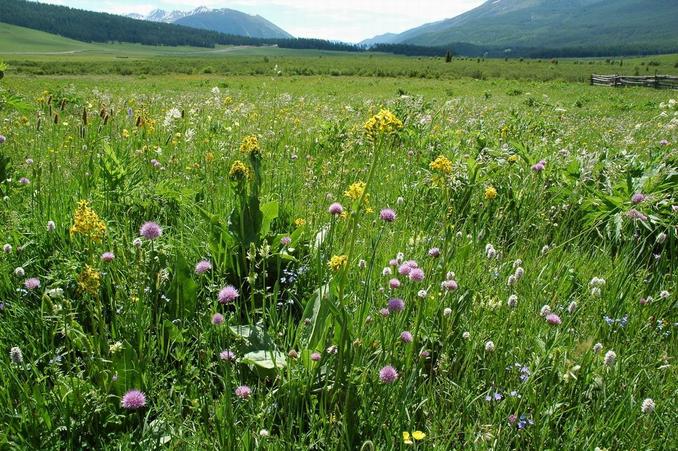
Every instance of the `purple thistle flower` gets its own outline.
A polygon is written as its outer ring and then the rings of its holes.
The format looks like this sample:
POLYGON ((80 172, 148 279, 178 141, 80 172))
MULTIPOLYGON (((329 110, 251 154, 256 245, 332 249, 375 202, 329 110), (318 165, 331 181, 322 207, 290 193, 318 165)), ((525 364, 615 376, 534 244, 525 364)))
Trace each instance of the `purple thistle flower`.
POLYGON ((551 325, 560 325, 562 321, 561 322, 561 318, 558 315, 554 313, 549 313, 551 314, 546 315, 546 321, 551 325))
POLYGON ((284 246, 288 246, 292 241, 291 237, 287 236, 281 238, 280 243, 284 246))
POLYGON ((224 323, 225 319, 223 315, 219 313, 215 313, 212 317, 211 321, 213 325, 221 325, 224 323))
POLYGON ((425 275, 424 271, 420 268, 412 268, 409 274, 409 276, 410 280, 418 282, 423 280, 425 276, 425 275))
POLYGON ((221 290, 218 295, 218 299, 220 303, 224 304, 228 304, 233 302, 239 297, 239 293, 237 289, 231 285, 228 285, 221 290))
POLYGON ((432 247, 428 252, 428 255, 431 257, 436 258, 440 256, 440 249, 436 247, 432 247))
POLYGON ((379 313, 384 317, 388 317, 390 314, 390 310, 387 308, 383 308, 379 310, 379 313))
POLYGON ((343 207, 340 203, 336 202, 330 205, 328 209, 328 212, 333 215, 341 215, 344 211, 343 207))
POLYGON ((145 407, 146 403, 146 398, 143 392, 134 389, 127 392, 123 397, 121 401, 121 407, 130 410, 136 410, 145 407))
POLYGON ((224 350, 220 352, 219 356, 221 360, 229 362, 235 361, 236 357, 235 353, 229 350, 224 350))
POLYGON ((201 260, 196 264, 195 269, 195 273, 199 275, 207 272, 211 270, 212 269, 212 265, 210 261, 208 260, 201 260))
POLYGON ((400 335, 400 339, 405 343, 410 343, 413 341, 413 337, 410 331, 403 331, 400 335))
POLYGON ((386 222, 391 222, 395 221, 396 217, 396 215, 395 211, 389 208, 386 208, 381 210, 380 215, 380 219, 381 219, 386 222))
POLYGON ((640 193, 636 193, 632 196, 631 200, 633 204, 638 204, 642 202, 646 199, 646 196, 644 194, 640 193))
POLYGON ((391 289, 396 289, 400 287, 401 285, 400 281, 396 278, 394 278, 389 281, 389 285, 391 289))
POLYGON ((537 173, 541 172, 545 169, 545 165, 541 162, 539 162, 535 164, 531 168, 533 172, 537 173))
POLYGON ((36 289, 40 287, 40 280, 37 278, 30 278, 25 280, 24 285, 26 289, 31 290, 36 289))
POLYGON ((102 261, 107 263, 112 262, 115 258, 115 256, 113 252, 104 252, 100 257, 102 261))
POLYGON ((148 221, 143 224, 140 229, 140 235, 149 240, 154 240, 162 235, 162 229, 157 223, 148 221))
POLYGON ((389 365, 384 367, 380 370, 379 375, 381 382, 388 384, 395 382, 399 377, 398 373, 394 367, 389 365))
POLYGON ((401 275, 409 275, 412 269, 412 267, 411 267, 405 263, 404 262, 398 269, 398 273, 401 275))
POLYGON ((389 311, 389 312, 393 313, 394 312, 399 312, 405 309, 405 304, 403 300, 398 298, 393 298, 388 301, 387 307, 389 311))
POLYGON ((389 266, 398 266, 399 262, 398 259, 391 259, 389 262, 389 266))
POLYGON ((448 291, 453 291, 457 289, 458 289, 458 285, 456 281, 454 280, 446 280, 441 283, 441 288, 442 288, 448 291))
POLYGON ((241 385, 235 389, 235 395, 240 398, 243 399, 247 399, 250 397, 252 392, 251 388, 245 385, 241 385))
POLYGON ((24 177, 22 177, 21 179, 20 177, 19 183, 23 185, 26 185, 30 184, 30 180, 28 178, 24 177))
POLYGON ((321 354, 317 352, 313 352, 310 357, 312 361, 314 361, 316 362, 321 360, 321 354))

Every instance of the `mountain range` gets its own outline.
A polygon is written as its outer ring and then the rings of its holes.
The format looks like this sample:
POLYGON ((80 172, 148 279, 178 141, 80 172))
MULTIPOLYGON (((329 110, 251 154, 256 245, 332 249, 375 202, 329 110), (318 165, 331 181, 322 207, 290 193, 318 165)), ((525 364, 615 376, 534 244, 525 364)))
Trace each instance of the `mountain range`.
POLYGON ((381 43, 388 44, 404 44, 421 46, 442 47, 461 42, 477 45, 509 48, 513 47, 568 48, 630 46, 645 46, 650 49, 656 46, 675 46, 678 42, 678 0, 489 0, 478 7, 455 17, 423 25, 398 34, 387 34, 363 41, 359 44, 368 47, 381 43))
POLYGON ((258 15, 250 15, 236 10, 224 8, 218 9, 212 9, 202 6, 190 11, 166 11, 162 9, 155 9, 147 15, 135 14, 128 14, 127 17, 140 20, 169 23, 228 34, 255 38, 278 39, 286 39, 293 38, 293 36, 271 22, 258 15))

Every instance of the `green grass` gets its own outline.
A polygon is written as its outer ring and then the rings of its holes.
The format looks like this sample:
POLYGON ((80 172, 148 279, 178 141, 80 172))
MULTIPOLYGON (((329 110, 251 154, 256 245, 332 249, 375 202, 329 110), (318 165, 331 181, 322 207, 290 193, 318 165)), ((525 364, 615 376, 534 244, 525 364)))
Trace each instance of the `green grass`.
MULTIPOLYGON (((530 80, 527 68, 551 69, 543 62, 457 61, 458 67, 496 67, 500 75, 484 80, 458 76, 441 62, 441 77, 322 75, 330 67, 393 71, 416 69, 419 60, 375 55, 298 55, 186 59, 188 66, 212 65, 215 73, 176 73, 174 58, 141 57, 133 67, 149 67, 149 74, 126 76, 102 72, 118 64, 104 54, 86 64, 83 56, 72 56, 62 65, 52 56, 16 57, 1 84, 0 145, 0 241, 12 247, 0 255, 0 417, 0 448, 111 449, 405 449, 402 432, 424 431, 418 449, 672 449, 678 442, 674 425, 678 390, 675 365, 677 269, 676 236, 678 114, 669 91, 600 88, 577 82, 530 80), (80 200, 86 200, 107 227, 100 241, 71 231, 80 200), (396 134, 369 140, 363 124, 382 108, 389 108, 404 124, 396 134), (412 281, 389 262, 401 253, 425 271, 424 281, 412 281), (147 406, 135 412, 121 408, 121 398, 130 388, 144 391, 147 406), (159 239, 135 242, 145 221, 157 221, 164 230, 159 239), (367 182, 368 202, 348 198, 344 192, 356 181, 367 182), (239 290, 238 300, 227 306, 218 302, 219 291, 229 283, 239 290), (262 154, 243 154, 241 144, 247 135, 257 135, 262 154), (390 364, 400 373, 394 384, 381 383, 378 371, 390 364), (404 300, 405 310, 384 316, 381 311, 394 296, 404 300), (236 159, 250 168, 246 180, 230 177, 236 159), (563 320, 551 326, 540 313, 546 304, 563 320), (214 267, 207 274, 195 275, 194 264, 208 258, 214 267), (430 167, 441 154, 451 161, 449 173, 430 167), (380 209, 389 207, 398 215, 392 224, 379 219, 380 209), (332 202, 340 202, 347 215, 333 218, 327 211, 332 202), (348 265, 333 272, 327 262, 346 254, 348 265), (243 384, 253 388, 250 399, 238 399, 234 389, 243 384), (39 277, 41 287, 28 291, 23 285, 28 277, 39 277), (220 351, 235 351, 236 362, 221 361, 220 351), (646 397, 655 400, 654 412, 640 411, 646 397), (86 75, 65 74, 67 65, 82 67, 86 75), (455 279, 457 290, 443 290, 442 281, 455 279), (21 348, 22 362, 9 356, 13 346, 21 348), (294 67, 316 71, 315 75, 294 75, 294 67), (590 284, 595 277, 606 280, 599 292, 590 284), (223 314, 225 325, 212 325, 213 314, 223 314), (617 354, 613 365, 603 363, 609 350, 617 354), (414 335, 410 344, 399 339, 404 330, 414 335), (636 205, 630 199, 639 191, 647 197, 636 205), (85 285, 88 268, 100 277, 85 285), (104 263, 101 254, 111 251, 116 259, 104 263), (34 75, 53 67, 58 75, 34 75), (525 276, 510 284, 520 266, 525 276), (510 295, 518 296, 515 309, 508 306, 510 295), (402 286, 390 289, 391 278, 398 278, 402 286), (531 167, 545 159, 542 173, 531 167)), ((570 77, 580 65, 558 63, 559 78, 570 77)))
POLYGON ((663 55, 619 59, 567 59, 555 60, 456 58, 450 63, 445 63, 443 58, 410 57, 371 53, 358 54, 311 50, 282 49, 275 47, 220 47, 213 49, 182 47, 157 47, 134 44, 85 44, 24 28, 0 24, 0 50, 0 55, 10 64, 10 71, 21 74, 42 75, 111 75, 142 76, 172 74, 215 74, 224 76, 255 75, 362 77, 445 80, 463 78, 484 79, 508 79, 541 81, 556 80, 586 82, 592 73, 605 74, 650 75, 656 73, 678 75, 678 55, 663 55))

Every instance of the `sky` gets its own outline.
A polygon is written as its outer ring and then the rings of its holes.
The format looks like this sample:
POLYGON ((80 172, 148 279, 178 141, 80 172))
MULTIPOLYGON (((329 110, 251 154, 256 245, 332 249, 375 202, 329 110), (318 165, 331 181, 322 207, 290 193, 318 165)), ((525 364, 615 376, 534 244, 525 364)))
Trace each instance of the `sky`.
POLYGON ((44 3, 58 4, 82 9, 120 14, 133 13, 146 14, 157 8, 168 10, 190 10, 202 5, 212 8, 231 8, 250 14, 259 14, 295 36, 355 42, 388 32, 398 33, 423 24, 452 17, 482 4, 486 0, 287 0, 92 0, 40 0, 44 3))

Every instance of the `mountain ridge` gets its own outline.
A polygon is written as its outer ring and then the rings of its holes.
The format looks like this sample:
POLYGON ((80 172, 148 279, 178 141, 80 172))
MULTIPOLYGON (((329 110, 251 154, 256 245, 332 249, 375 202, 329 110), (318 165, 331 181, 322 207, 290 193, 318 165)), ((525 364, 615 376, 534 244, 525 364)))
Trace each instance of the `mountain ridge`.
POLYGON ((200 6, 192 10, 187 11, 175 10, 169 11, 162 9, 155 9, 146 15, 134 13, 124 15, 134 19, 173 24, 234 35, 258 38, 289 39, 294 37, 278 26, 259 15, 252 15, 236 10, 228 8, 222 8, 212 9, 205 6, 200 6))
POLYGON ((380 42, 379 37, 372 38, 377 43, 394 43, 424 46, 443 47, 459 41, 479 45, 513 47, 528 47, 559 48, 597 46, 602 47, 622 44, 643 45, 649 49, 678 42, 678 1, 664 0, 489 0, 476 8, 454 17, 422 25, 389 38, 390 42, 380 42))

